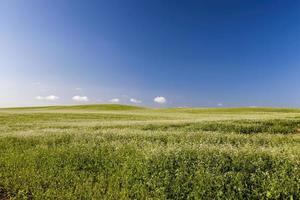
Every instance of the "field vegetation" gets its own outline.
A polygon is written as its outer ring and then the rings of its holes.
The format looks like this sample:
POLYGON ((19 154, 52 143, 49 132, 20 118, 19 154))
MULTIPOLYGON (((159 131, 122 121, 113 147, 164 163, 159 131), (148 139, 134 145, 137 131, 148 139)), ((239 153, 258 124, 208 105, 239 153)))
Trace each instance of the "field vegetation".
POLYGON ((132 199, 296 199, 300 199, 300 109, 252 108, 184 108, 152 109, 139 107, 118 105, 86 105, 84 106, 66 106, 0 109, 0 199, 132 199))

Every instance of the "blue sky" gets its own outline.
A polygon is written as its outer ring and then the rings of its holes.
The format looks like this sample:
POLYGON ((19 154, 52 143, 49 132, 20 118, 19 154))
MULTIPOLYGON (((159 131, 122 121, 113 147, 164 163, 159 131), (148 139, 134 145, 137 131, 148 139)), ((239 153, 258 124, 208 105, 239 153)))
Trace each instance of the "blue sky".
POLYGON ((0 4, 0 107, 15 106, 96 103, 119 103, 169 107, 188 106, 230 107, 235 106, 261 106, 300 107, 300 1, 284 0, 212 0, 208 1, 194 0, 94 0, 87 1, 79 0, 44 0, 2 0, 0 4))

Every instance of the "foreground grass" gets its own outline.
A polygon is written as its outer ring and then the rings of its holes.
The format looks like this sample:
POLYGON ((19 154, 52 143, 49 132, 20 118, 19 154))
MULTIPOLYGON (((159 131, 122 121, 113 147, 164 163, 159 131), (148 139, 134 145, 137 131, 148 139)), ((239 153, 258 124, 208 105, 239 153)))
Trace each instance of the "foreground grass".
POLYGON ((88 106, 6 109, 0 110, 0 199, 143 199, 300 199, 300 111, 295 109, 248 108, 232 109, 163 109, 157 110, 115 105, 88 106))

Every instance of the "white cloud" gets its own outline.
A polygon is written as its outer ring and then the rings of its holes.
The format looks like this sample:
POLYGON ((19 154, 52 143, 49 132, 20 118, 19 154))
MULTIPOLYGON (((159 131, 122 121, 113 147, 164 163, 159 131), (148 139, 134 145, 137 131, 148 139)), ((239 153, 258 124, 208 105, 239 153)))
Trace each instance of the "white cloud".
POLYGON ((45 98, 41 96, 36 96, 35 99, 39 100, 43 100, 45 98))
POLYGON ((223 103, 218 103, 217 106, 223 106, 223 103))
POLYGON ((49 95, 51 96, 46 96, 45 99, 48 100, 55 100, 59 99, 59 97, 54 95, 49 95))
POLYGON ((60 99, 59 98, 59 97, 54 95, 51 95, 43 97, 41 96, 37 96, 36 99, 39 100, 45 100, 52 101, 60 99))
POLYGON ((78 87, 76 88, 75 89, 75 90, 80 91, 83 89, 79 87, 78 87))
POLYGON ((161 96, 158 96, 154 98, 154 102, 161 104, 163 104, 167 102, 166 98, 161 96))
POLYGON ((109 102, 114 103, 119 103, 120 101, 120 99, 116 98, 112 98, 114 99, 109 100, 109 102))
POLYGON ((138 104, 143 102, 141 100, 137 100, 137 99, 132 98, 131 97, 130 102, 138 104))
POLYGON ((86 96, 80 96, 76 95, 78 96, 73 96, 72 99, 74 101, 81 102, 85 102, 89 101, 89 98, 86 96))

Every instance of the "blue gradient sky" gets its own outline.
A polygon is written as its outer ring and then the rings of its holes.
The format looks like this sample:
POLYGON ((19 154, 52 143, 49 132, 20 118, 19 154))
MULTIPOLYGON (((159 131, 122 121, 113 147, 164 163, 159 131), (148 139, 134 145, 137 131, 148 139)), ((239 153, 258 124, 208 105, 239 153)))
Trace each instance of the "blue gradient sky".
POLYGON ((100 0, 96 1, 56 0, 2 0, 0 4, 0 107, 13 106, 92 103, 106 103, 115 98, 119 99, 121 103, 130 103, 130 97, 143 102, 139 105, 154 106, 208 106, 213 107, 222 106, 226 107, 237 106, 269 106, 300 107, 300 1, 284 0, 211 0, 207 1, 195 0, 100 0), (167 102, 161 105, 152 100, 158 96, 166 97, 167 102), (73 101, 72 96, 87 97, 89 101, 73 101), (59 97, 58 99, 45 98, 50 94, 59 97), (43 98, 36 99, 37 95, 43 98))

